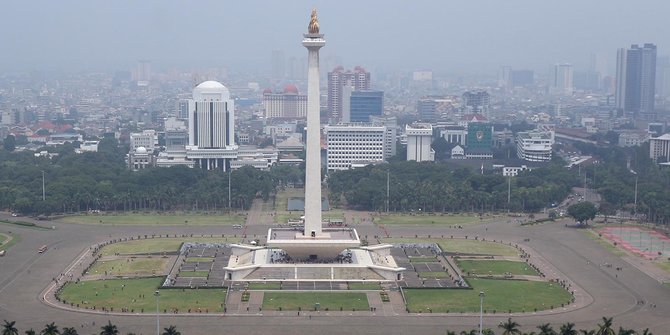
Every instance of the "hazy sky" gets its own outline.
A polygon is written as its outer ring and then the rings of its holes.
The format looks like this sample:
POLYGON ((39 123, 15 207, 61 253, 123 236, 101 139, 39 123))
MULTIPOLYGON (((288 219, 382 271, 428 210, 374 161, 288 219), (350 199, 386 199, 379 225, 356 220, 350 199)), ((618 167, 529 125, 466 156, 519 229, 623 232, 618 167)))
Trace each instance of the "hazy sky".
POLYGON ((0 71, 49 70, 129 70, 140 59, 150 59, 155 69, 174 67, 186 69, 206 66, 251 69, 269 69, 271 49, 282 49, 289 56, 303 57, 306 52, 300 43, 308 23, 311 7, 318 7, 322 31, 327 41, 321 56, 336 55, 347 65, 361 64, 369 68, 398 69, 428 69, 463 73, 472 72, 483 73, 495 71, 502 64, 518 68, 543 69, 556 62, 571 62, 578 68, 588 66, 590 54, 599 53, 606 56, 612 69, 617 49, 635 43, 652 42, 658 44, 659 54, 667 54, 670 43, 670 25, 667 21, 670 8, 669 0, 564 0, 558 1, 522 0, 459 1, 451 0, 358 0, 210 1, 134 0, 26 1, 2 0, 0 4, 0 71))

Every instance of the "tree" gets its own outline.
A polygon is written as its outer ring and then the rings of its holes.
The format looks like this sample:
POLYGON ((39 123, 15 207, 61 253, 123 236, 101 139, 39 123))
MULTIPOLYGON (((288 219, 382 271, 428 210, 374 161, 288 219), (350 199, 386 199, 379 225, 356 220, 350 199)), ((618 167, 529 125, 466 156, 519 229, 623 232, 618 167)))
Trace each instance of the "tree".
POLYGON ((587 330, 581 329, 580 331, 582 335, 595 335, 596 331, 594 330, 587 330))
POLYGON ((549 323, 545 323, 538 326, 536 327, 541 331, 537 334, 540 335, 557 335, 549 323))
POLYGON ((516 322, 512 321, 513 320, 509 317, 507 321, 501 323, 498 327, 504 330, 502 334, 503 335, 519 335, 522 333, 519 329, 520 325, 516 322))
POLYGON ((60 332, 57 326, 53 321, 52 323, 45 325, 45 328, 41 331, 41 335, 56 335, 60 334, 60 332))
POLYGON ((25 332, 26 335, 36 335, 36 333, 32 328, 26 331, 25 332))
POLYGON ((568 207, 567 214, 579 222, 580 225, 585 225, 586 221, 594 219, 596 215, 597 210, 594 204, 590 202, 585 201, 577 204, 574 204, 568 207))
POLYGON ((181 333, 175 329, 177 328, 173 325, 168 326, 170 327, 164 328, 162 335, 181 335, 181 333))
POLYGON ((116 325, 111 324, 111 321, 108 320, 108 324, 101 327, 101 330, 100 335, 118 335, 119 333, 118 329, 117 329, 116 325))
POLYGON ((16 146, 16 138, 12 135, 7 135, 3 142, 3 146, 4 150, 11 152, 12 152, 15 150, 16 146))
POLYGON ((615 335, 615 331, 612 327, 613 322, 613 318, 602 317, 603 322, 602 324, 598 324, 598 330, 595 335, 615 335))
POLYGON ((561 326, 559 331, 559 335, 577 335, 577 330, 574 328, 575 324, 569 322, 562 325, 561 326))
POLYGON ((62 332, 61 335, 78 335, 78 333, 74 327, 64 327, 62 332))
POLYGON ((16 327, 15 326, 16 321, 10 321, 4 320, 3 330, 2 331, 2 335, 18 335, 18 331, 16 327))

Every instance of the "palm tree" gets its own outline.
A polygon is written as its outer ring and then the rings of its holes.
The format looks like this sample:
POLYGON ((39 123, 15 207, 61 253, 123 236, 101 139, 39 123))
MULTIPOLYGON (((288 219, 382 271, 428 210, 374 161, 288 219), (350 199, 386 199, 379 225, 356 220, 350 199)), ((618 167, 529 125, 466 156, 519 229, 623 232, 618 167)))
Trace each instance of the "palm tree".
POLYGON ((478 331, 474 329, 473 329, 469 331, 461 331, 460 335, 477 335, 478 333, 478 331))
POLYGON ((642 335, 653 335, 647 327, 643 332, 642 335))
POLYGON ((456 332, 447 330, 446 335, 456 335, 456 332))
POLYGON ((595 335, 596 333, 596 331, 594 330, 587 330, 581 329, 580 331, 582 335, 595 335))
POLYGON ((64 327, 62 331, 61 335, 78 335, 78 333, 74 327, 64 327))
POLYGON ((15 326, 16 321, 10 321, 4 320, 3 330, 2 331, 2 335, 18 335, 18 331, 16 327, 15 326))
POLYGON ((26 331, 25 332, 26 335, 36 335, 36 333, 32 328, 26 331))
POLYGON ((41 331, 41 335, 58 335, 61 333, 60 332, 54 322, 51 323, 44 326, 46 327, 41 331))
POLYGON ((549 323, 545 323, 538 326, 536 327, 541 331, 537 334, 540 335, 556 335, 556 333, 550 325, 549 323))
POLYGON ((175 326, 173 325, 168 326, 170 327, 164 328, 164 333, 163 331, 162 335, 180 335, 182 334, 178 331, 177 331, 175 326))
POLYGON ((102 331, 101 330, 100 335, 117 335, 120 333, 119 332, 116 326, 110 323, 112 322, 108 320, 108 324, 101 327, 102 331))
POLYGON ((501 323, 498 327, 504 330, 502 334, 503 335, 519 335, 522 333, 519 329, 520 324, 511 320, 511 318, 507 318, 509 319, 505 322, 501 323))
POLYGON ((560 326, 559 335, 577 335, 577 331, 578 330, 574 329, 575 324, 569 322, 560 326))
POLYGON ((613 318, 611 316, 610 318, 602 317, 603 323, 604 324, 598 324, 598 330, 595 335, 615 335, 615 331, 612 327, 613 322, 613 318))
POLYGON ((634 330, 630 329, 625 329, 621 327, 619 329, 618 335, 634 335, 637 333, 634 330))

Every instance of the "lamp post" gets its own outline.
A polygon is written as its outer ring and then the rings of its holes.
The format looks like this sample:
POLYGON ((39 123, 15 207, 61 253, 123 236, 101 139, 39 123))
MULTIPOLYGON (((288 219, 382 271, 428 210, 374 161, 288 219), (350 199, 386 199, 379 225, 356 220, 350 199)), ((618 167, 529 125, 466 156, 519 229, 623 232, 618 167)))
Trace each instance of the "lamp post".
POLYGON ((158 290, 155 291, 156 303, 156 335, 160 335, 160 330, 159 311, 159 300, 160 294, 158 290))
POLYGON ((479 335, 482 335, 483 323, 483 302, 485 294, 483 291, 480 291, 479 295, 480 299, 480 310, 479 335))

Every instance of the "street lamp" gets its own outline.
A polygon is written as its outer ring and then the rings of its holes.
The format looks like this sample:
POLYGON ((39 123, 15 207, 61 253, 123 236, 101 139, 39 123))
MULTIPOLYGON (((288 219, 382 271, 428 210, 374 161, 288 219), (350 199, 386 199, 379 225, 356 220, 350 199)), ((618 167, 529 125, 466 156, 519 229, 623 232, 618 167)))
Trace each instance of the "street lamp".
POLYGON ((159 300, 160 294, 158 290, 156 290, 154 294, 156 298, 156 335, 160 335, 160 330, 159 311, 159 300))
POLYGON ((485 294, 483 291, 480 291, 479 295, 480 299, 480 314, 479 331, 479 335, 482 335, 483 323, 483 302, 485 294))
POLYGON ((635 184, 634 203, 634 219, 636 219, 637 209, 637 203, 638 185, 638 176, 637 172, 631 169, 630 172, 635 175, 635 184))

